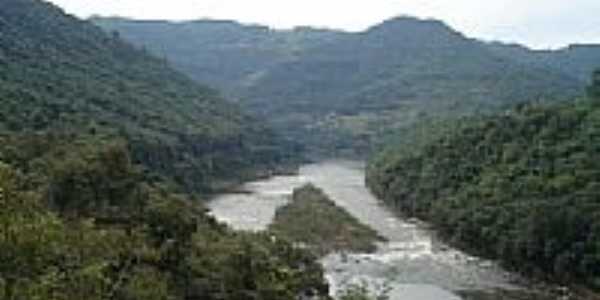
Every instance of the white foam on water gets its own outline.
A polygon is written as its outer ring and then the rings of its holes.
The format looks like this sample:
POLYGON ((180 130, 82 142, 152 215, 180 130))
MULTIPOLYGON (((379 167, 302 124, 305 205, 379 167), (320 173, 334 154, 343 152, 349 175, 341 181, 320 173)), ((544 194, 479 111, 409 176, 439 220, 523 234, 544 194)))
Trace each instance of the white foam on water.
POLYGON ((326 276, 333 290, 341 288, 350 280, 365 280, 375 285, 387 282, 392 289, 390 296, 392 300, 453 300, 461 299, 450 291, 468 289, 491 289, 512 287, 505 272, 490 262, 473 257, 434 240, 434 236, 416 220, 404 219, 399 218, 372 196, 364 185, 364 173, 357 163, 333 162, 326 162, 302 167, 298 176, 280 176, 265 180, 245 184, 244 189, 250 194, 235 194, 225 195, 215 198, 208 206, 216 218, 231 225, 234 229, 258 231, 266 229, 274 217, 276 209, 288 203, 293 189, 310 182, 323 189, 336 204, 344 208, 363 223, 373 228, 390 242, 380 244, 377 252, 370 254, 333 254, 326 257, 321 261, 326 271, 326 276))

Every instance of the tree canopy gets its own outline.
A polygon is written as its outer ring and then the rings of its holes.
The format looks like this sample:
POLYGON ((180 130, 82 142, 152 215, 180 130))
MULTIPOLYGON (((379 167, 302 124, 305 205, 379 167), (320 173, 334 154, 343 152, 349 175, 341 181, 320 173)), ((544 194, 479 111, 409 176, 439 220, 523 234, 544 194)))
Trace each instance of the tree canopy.
POLYGON ((249 178, 288 159, 275 135, 262 123, 240 111, 236 105, 225 102, 215 91, 197 84, 170 68, 167 63, 131 46, 114 35, 108 35, 94 25, 67 15, 47 2, 35 0, 1 0, 0 6, 0 179, 0 300, 80 300, 275 299, 286 300, 306 294, 325 299, 329 291, 316 257, 282 241, 272 241, 269 235, 235 232, 208 216, 196 194, 208 192, 225 181, 249 178))
POLYGON ((442 133, 412 149, 390 149, 372 161, 368 171, 367 180, 371 189, 388 203, 404 213, 431 221, 449 240, 480 254, 499 259, 506 265, 514 269, 564 282, 579 283, 600 290, 600 212, 599 191, 600 183, 600 108, 596 92, 600 86, 596 72, 588 98, 558 105, 528 104, 502 114, 463 119, 442 133))
MULTIPOLYGON (((289 158, 281 142, 266 125, 242 112, 237 105, 225 101, 216 91, 196 83, 172 69, 168 63, 130 45, 115 35, 110 35, 88 22, 75 19, 48 3, 36 0, 7 0, 0 3, 0 44, 0 98, 2 105, 0 112, 0 134, 18 133, 23 139, 39 137, 59 143, 52 135, 75 136, 88 140, 94 138, 99 140, 120 139, 125 140, 133 161, 149 171, 175 182, 189 192, 207 192, 215 182, 250 177, 251 173, 261 172, 289 158)), ((21 149, 33 154, 34 150, 21 149)))

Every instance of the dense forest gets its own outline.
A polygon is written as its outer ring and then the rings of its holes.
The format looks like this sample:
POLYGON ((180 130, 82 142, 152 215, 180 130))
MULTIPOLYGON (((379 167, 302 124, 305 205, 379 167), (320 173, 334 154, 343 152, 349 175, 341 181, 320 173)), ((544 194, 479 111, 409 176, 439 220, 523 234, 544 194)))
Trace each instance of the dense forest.
POLYGON ((188 192, 206 192, 222 180, 248 177, 257 171, 264 171, 276 164, 284 163, 289 156, 276 136, 264 124, 241 112, 238 107, 223 100, 216 91, 199 85, 175 71, 163 60, 155 58, 123 41, 116 35, 109 35, 90 23, 73 18, 47 3, 35 0, 8 0, 0 2, 0 97, 2 104, 0 115, 0 133, 5 139, 15 140, 19 144, 3 143, 2 147, 15 148, 3 150, 0 157, 6 161, 19 162, 18 168, 32 169, 38 158, 47 157, 46 152, 92 140, 105 141, 115 138, 126 142, 132 158, 154 176, 172 181, 188 192))
POLYGON ((153 187, 140 180, 139 170, 129 163, 126 150, 114 144, 101 149, 87 169, 65 169, 71 176, 58 178, 44 189, 30 190, 22 174, 3 164, 0 168, 0 299, 13 300, 45 299, 50 300, 97 299, 132 300, 136 299, 159 300, 184 299, 293 299, 301 294, 327 298, 328 290, 321 267, 312 254, 296 248, 289 243, 272 239, 270 235, 233 232, 206 215, 203 209, 181 196, 164 189, 153 187), (76 179, 77 189, 72 189, 76 179))
MULTIPOLYGON (((402 17, 389 20, 358 33, 300 27, 292 30, 275 30, 264 26, 244 25, 235 22, 203 20, 186 22, 138 21, 115 18, 93 18, 94 22, 110 32, 119 32, 123 38, 173 63, 175 67, 197 80, 219 87, 249 111, 269 121, 273 127, 308 147, 312 154, 324 156, 368 153, 387 132, 409 127, 424 119, 453 117, 493 110, 522 101, 539 98, 547 100, 567 98, 580 92, 589 74, 577 68, 572 72, 582 72, 576 76, 548 64, 524 62, 509 52, 467 37, 439 21, 402 17)), ((537 55, 525 49, 526 54, 537 55)))
MULTIPOLYGON (((596 57, 596 47, 576 47, 557 53, 534 53, 516 46, 483 43, 466 37, 438 21, 406 18, 391 19, 360 34, 300 27, 286 32, 222 21, 168 23, 105 19, 80 20, 41 0, 0 0, 0 298, 4 300, 198 300, 247 300, 332 299, 319 256, 338 250, 374 251, 380 236, 338 207, 320 189, 309 185, 296 190, 289 205, 280 209, 268 232, 256 233, 234 231, 210 216, 202 199, 243 181, 293 166, 302 155, 364 154, 379 144, 379 137, 398 142, 372 160, 367 171, 367 184, 378 196, 401 213, 430 221, 447 240, 525 273, 600 290, 600 71, 589 80, 582 78, 596 57), (580 94, 588 82, 587 95, 568 102, 553 102, 580 94), (204 82, 225 90, 223 94, 197 82, 204 82), (515 109, 497 112, 516 104, 515 109)), ((367 287, 356 285, 338 294, 341 300, 387 299, 385 295, 371 296, 367 287)))
POLYGON ((391 147, 372 160, 367 171, 367 183, 375 194, 403 214, 418 217, 429 221, 449 240, 478 254, 498 259, 512 269, 562 282, 579 284, 595 289, 600 289, 600 207, 598 195, 600 173, 600 72, 595 72, 587 97, 555 105, 535 103, 521 105, 502 114, 466 118, 443 126, 444 130, 428 130, 429 136, 410 147, 391 147))
POLYGON ((524 64, 542 66, 556 70, 584 82, 589 82, 590 75, 596 68, 600 67, 600 44, 574 44, 567 47, 555 50, 532 50, 517 44, 507 44, 495 42, 486 45, 490 50, 499 55, 504 57, 509 58, 524 64))
POLYGON ((11 300, 45 299, 49 300, 100 299, 106 300, 245 299, 293 299, 300 296, 328 297, 328 287, 323 277, 323 270, 313 255, 267 234, 234 232, 210 218, 196 196, 209 192, 224 181, 240 180, 288 161, 287 149, 266 126, 241 112, 237 106, 226 102, 213 90, 200 86, 170 68, 167 63, 129 45, 115 35, 108 35, 94 25, 66 15, 56 7, 38 0, 1 0, 0 8, 0 198, 0 299, 11 300))

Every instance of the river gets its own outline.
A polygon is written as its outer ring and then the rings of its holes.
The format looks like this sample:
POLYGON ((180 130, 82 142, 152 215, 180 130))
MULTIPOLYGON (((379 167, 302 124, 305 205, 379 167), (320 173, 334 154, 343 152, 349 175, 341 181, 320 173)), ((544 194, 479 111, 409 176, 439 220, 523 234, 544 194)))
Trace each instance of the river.
POLYGON ((465 292, 474 291, 483 292, 488 295, 483 299, 534 299, 524 295, 526 289, 515 283, 515 276, 501 269, 495 263, 470 256, 437 240, 432 232, 416 220, 406 220, 398 217, 385 207, 369 192, 364 183, 364 165, 358 162, 346 161, 327 161, 301 167, 298 174, 294 176, 280 176, 246 184, 243 193, 226 194, 215 197, 209 204, 210 211, 216 218, 239 230, 264 230, 272 220, 277 208, 287 203, 294 188, 310 182, 323 189, 330 198, 362 222, 379 232, 389 242, 381 243, 377 252, 372 254, 333 254, 321 259, 333 292, 349 283, 367 282, 372 286, 387 286, 390 290, 390 298, 394 300, 460 300, 465 292), (502 291, 503 296, 492 296, 502 291))

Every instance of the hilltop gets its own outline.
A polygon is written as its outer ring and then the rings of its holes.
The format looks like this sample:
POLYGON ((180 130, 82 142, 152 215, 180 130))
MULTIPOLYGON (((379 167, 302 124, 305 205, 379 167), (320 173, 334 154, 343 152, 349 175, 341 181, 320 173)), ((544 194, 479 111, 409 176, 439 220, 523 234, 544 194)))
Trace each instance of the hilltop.
POLYGON ((204 20, 189 22, 143 21, 95 18, 91 20, 110 32, 119 32, 123 38, 169 60, 179 69, 196 79, 221 88, 244 107, 254 114, 270 121, 274 128, 320 152, 339 154, 345 151, 367 153, 376 141, 390 131, 409 126, 425 118, 446 118, 500 109, 517 102, 539 99, 550 100, 579 94, 585 84, 580 78, 590 74, 576 76, 559 68, 551 68, 542 64, 528 64, 501 53, 489 45, 466 37, 440 21, 401 17, 391 19, 359 33, 303 28, 292 30, 275 30, 259 26, 250 26, 228 21, 214 21, 204 20))

